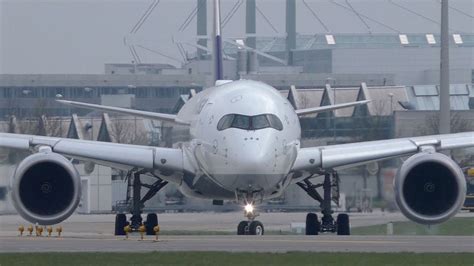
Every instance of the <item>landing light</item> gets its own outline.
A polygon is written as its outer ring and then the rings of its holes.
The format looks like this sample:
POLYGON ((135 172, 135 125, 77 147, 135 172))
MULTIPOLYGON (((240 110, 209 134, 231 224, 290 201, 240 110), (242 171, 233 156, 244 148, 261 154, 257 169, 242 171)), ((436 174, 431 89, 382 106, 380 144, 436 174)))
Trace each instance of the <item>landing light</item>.
POLYGON ((253 205, 251 204, 247 204, 245 207, 245 212, 248 213, 253 213, 254 209, 253 205))

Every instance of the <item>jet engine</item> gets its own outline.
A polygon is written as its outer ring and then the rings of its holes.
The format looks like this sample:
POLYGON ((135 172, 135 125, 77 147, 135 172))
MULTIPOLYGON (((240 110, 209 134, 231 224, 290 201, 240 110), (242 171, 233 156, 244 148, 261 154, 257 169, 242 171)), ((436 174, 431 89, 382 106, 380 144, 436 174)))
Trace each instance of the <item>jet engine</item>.
POLYGON ((445 221, 455 215, 459 210, 464 202, 466 193, 466 181, 461 169, 455 162, 444 154, 436 153, 423 152, 412 156, 405 161, 399 170, 397 176, 394 181, 395 197, 397 203, 402 213, 408 218, 420 224, 437 224, 445 221))
POLYGON ((50 151, 40 152, 29 156, 22 161, 15 170, 12 195, 14 204, 16 209, 21 216, 30 222, 41 225, 50 225, 59 223, 68 218, 74 211, 79 203, 81 194, 80 175, 70 161, 64 157, 50 151))

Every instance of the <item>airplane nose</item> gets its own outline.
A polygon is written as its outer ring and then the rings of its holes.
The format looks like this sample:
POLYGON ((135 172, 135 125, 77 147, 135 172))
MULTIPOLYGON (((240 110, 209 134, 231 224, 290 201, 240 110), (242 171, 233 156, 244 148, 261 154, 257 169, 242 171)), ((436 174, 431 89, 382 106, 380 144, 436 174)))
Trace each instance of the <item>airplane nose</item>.
POLYGON ((255 144, 255 145, 250 144, 245 146, 240 152, 236 154, 234 159, 236 166, 238 166, 243 173, 248 174, 260 174, 267 169, 271 168, 273 160, 272 160, 274 156, 272 156, 271 147, 262 147, 262 145, 255 144))
POLYGON ((274 163, 276 152, 275 142, 266 139, 251 137, 245 137, 242 141, 234 143, 233 147, 230 150, 230 160, 240 173, 249 174, 265 174, 271 171, 274 163))
POLYGON ((224 142, 218 143, 217 154, 214 160, 207 160, 209 172, 225 188, 232 191, 252 188, 270 190, 276 187, 287 174, 295 156, 292 152, 287 152, 283 145, 285 141, 280 139, 271 132, 260 132, 260 134, 254 134, 254 132, 250 132, 244 136, 240 135, 233 138, 228 137, 224 142))

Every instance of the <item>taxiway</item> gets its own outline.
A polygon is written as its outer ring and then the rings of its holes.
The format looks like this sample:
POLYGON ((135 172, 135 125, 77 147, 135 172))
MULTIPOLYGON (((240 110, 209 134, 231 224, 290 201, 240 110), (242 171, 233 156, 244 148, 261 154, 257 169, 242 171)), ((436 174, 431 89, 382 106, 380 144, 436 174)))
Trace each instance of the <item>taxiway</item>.
POLYGON ((151 236, 139 241, 139 236, 133 236, 127 240, 122 237, 89 238, 67 237, 63 238, 33 237, 0 237, 0 252, 138 252, 161 251, 217 251, 240 252, 277 252, 300 251, 323 252, 413 252, 417 253, 434 252, 474 252, 474 238, 470 236, 447 237, 443 236, 346 236, 342 237, 333 235, 309 236, 290 236, 286 235, 270 236, 224 236, 162 236, 158 242, 151 236))
MULTIPOLYGON (((224 235, 209 235, 213 232, 220 231, 226 233, 235 232, 235 222, 243 218, 241 213, 166 213, 159 215, 160 225, 162 232, 169 231, 182 232, 197 231, 203 235, 159 235, 159 241, 154 241, 154 236, 146 236, 142 241, 137 233, 133 233, 127 241, 124 237, 113 236, 114 220, 114 215, 74 215, 61 225, 64 229, 61 237, 40 237, 23 236, 19 238, 17 229, 20 224, 27 225, 18 215, 0 215, 0 253, 13 252, 137 252, 160 251, 194 251, 267 252, 308 251, 321 252, 453 252, 474 252, 474 236, 339 236, 331 234, 315 236, 293 235, 237 236, 232 234, 224 235)), ((258 219, 265 223, 266 231, 280 231, 284 233, 290 231, 290 224, 304 222, 305 213, 263 213, 258 219)), ((406 221, 400 213, 376 213, 366 214, 350 214, 352 227, 380 224, 385 224, 391 221, 406 221)), ((457 217, 472 217, 473 213, 460 213, 457 217)))

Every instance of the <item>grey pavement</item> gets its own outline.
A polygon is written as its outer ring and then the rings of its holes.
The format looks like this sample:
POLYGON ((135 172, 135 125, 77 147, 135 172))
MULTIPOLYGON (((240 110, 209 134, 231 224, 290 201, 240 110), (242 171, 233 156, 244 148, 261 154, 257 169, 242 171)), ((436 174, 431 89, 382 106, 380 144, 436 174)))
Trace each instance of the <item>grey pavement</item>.
POLYGON ((474 237, 420 236, 341 236, 331 235, 309 236, 233 236, 162 236, 158 242, 154 241, 154 236, 148 236, 143 242, 136 234, 127 240, 122 237, 88 238, 67 237, 63 238, 33 237, 0 237, 0 252, 137 252, 160 251, 217 251, 240 252, 277 252, 300 251, 323 252, 413 252, 417 253, 434 252, 474 252, 474 237))
MULTIPOLYGON (((248 236, 225 235, 211 236, 212 235, 186 236, 162 235, 157 243, 152 236, 146 236, 145 240, 141 241, 139 235, 134 232, 127 241, 124 237, 113 236, 114 222, 114 215, 109 214, 95 215, 81 215, 75 214, 61 224, 64 230, 61 238, 53 237, 31 237, 27 236, 19 237, 17 229, 19 225, 29 226, 19 215, 0 215, 0 252, 78 252, 82 251, 99 252, 135 252, 158 251, 185 251, 274 252, 300 251, 335 252, 474 252, 474 236, 339 236, 331 234, 318 236, 286 235, 248 236)), ((244 218, 241 212, 219 213, 211 213, 169 213, 159 214, 160 227, 162 231, 214 231, 235 232, 237 223, 244 218)), ((306 213, 263 213, 257 218, 264 223, 266 230, 279 231, 290 231, 290 223, 304 223, 306 213)), ((375 213, 350 213, 352 227, 365 226, 407 220, 399 213, 375 213)), ((473 213, 462 212, 456 216, 460 217, 474 217, 473 213)))

